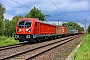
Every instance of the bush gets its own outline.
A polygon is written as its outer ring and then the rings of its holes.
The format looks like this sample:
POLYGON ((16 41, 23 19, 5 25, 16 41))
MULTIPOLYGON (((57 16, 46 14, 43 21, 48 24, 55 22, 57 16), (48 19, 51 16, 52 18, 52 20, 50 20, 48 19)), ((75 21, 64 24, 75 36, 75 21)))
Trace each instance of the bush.
POLYGON ((19 41, 18 40, 14 40, 14 38, 12 37, 7 37, 3 36, 1 37, 0 38, 0 47, 5 46, 14 45, 15 44, 19 44, 19 41))
POLYGON ((88 28, 88 32, 90 35, 90 24, 88 28))

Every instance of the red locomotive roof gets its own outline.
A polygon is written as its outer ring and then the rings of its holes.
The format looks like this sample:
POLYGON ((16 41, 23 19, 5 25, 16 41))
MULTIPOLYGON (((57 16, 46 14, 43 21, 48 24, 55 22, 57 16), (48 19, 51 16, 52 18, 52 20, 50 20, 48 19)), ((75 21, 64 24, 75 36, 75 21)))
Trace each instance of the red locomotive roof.
POLYGON ((37 18, 21 18, 18 20, 30 20, 39 21, 37 18))

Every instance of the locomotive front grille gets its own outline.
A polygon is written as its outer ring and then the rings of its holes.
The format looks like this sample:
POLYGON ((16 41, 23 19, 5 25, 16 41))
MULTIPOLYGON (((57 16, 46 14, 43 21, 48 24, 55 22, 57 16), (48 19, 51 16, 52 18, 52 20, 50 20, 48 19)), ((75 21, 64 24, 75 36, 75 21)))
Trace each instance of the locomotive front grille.
POLYGON ((20 35, 20 38, 26 38, 26 35, 20 35))

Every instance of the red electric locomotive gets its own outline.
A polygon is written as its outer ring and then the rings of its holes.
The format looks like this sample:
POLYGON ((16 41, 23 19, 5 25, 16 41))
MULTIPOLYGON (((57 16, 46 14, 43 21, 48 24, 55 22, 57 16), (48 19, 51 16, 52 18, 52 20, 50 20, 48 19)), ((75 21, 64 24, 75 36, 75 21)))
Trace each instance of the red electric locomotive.
POLYGON ((56 26, 54 25, 49 24, 42 22, 35 18, 20 18, 18 21, 17 25, 16 26, 16 30, 15 39, 21 41, 19 42, 31 41, 35 42, 40 40, 43 39, 44 39, 55 36, 56 34, 56 26))

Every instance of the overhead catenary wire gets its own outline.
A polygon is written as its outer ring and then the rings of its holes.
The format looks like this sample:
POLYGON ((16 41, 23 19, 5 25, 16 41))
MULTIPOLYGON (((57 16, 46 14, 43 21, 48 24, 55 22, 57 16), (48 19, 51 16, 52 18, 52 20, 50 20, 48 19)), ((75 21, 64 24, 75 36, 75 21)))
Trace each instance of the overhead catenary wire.
MULTIPOLYGON (((16 3, 25 7, 29 9, 31 9, 31 8, 27 6, 20 3, 13 0, 10 0, 16 3)), ((51 18, 56 20, 56 19, 50 16, 51 18)), ((32 4, 29 0, 28 2, 32 4)), ((50 20, 53 21, 55 20, 50 20)), ((26 1, 27 1, 28 0, 26 0, 26 1)), ((51 13, 50 12, 50 14, 51 14, 51 13)))
MULTIPOLYGON (((31 8, 27 6, 20 3, 13 0, 10 0, 16 3, 25 7, 29 9, 31 9, 31 8)), ((51 18, 56 20, 56 19, 50 16, 51 18)), ((52 21, 54 21, 53 19, 52 21)), ((60 21, 62 21, 61 19, 60 21)), ((31 4, 32 4, 32 3, 31 2, 31 4)), ((47 12, 47 11, 46 10, 46 12, 47 12)))
MULTIPOLYGON (((63 8, 63 7, 59 1, 57 0, 56 0, 66 12, 68 13, 65 8, 63 8)), ((73 18, 78 21, 78 19, 76 19, 76 18, 72 16, 72 18, 73 18)), ((80 21, 79 21, 79 22, 83 23, 80 21)))
POLYGON ((10 0, 18 4, 30 9, 28 6, 21 4, 13 0, 10 0))
MULTIPOLYGON (((27 6, 20 3, 13 0, 10 0, 16 3, 25 7, 29 9, 31 9, 31 8, 27 6)), ((56 19, 54 18, 50 16, 52 19, 56 19)), ((28 2, 32 4, 32 3, 28 1, 28 2)), ((26 0, 26 1, 27 1, 28 0, 26 0)))
MULTIPOLYGON (((50 0, 49 1, 55 6, 65 15, 71 20, 73 20, 65 13, 55 4, 50 0)), ((76 17, 75 19, 77 20, 76 17)), ((60 3, 60 5, 61 5, 61 4, 60 3)), ((65 10, 65 9, 64 8, 64 10, 65 10)), ((81 21, 81 23, 82 23, 82 22, 81 21)))
POLYGON ((59 11, 60 11, 71 20, 73 20, 65 13, 55 4, 50 0, 49 0, 53 5, 59 9, 59 11))
POLYGON ((63 8, 63 7, 59 1, 57 0, 56 0, 66 12, 68 13, 65 8, 63 8))
MULTIPOLYGON (((26 1, 30 3, 30 4, 34 4, 30 2, 31 1, 25 0, 26 1)), ((50 16, 48 17, 51 17, 51 18, 56 20, 56 19, 52 17, 50 16)), ((49 11, 43 10, 45 11, 49 13, 50 14, 52 14, 48 12, 49 11)), ((40 8, 39 6, 38 8, 40 8)))

